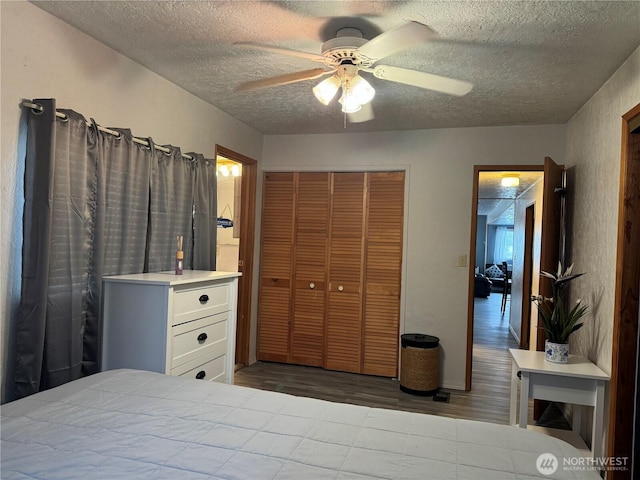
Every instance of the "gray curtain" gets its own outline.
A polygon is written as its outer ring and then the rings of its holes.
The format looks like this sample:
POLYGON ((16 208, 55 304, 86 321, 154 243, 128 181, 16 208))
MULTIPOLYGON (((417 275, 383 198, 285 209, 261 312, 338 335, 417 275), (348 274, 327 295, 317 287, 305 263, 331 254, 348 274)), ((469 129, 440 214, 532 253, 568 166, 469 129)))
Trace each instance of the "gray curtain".
POLYGON ((200 154, 190 153, 195 162, 194 214, 193 218, 194 238, 193 265, 196 270, 216 270, 217 221, 217 188, 216 165, 214 160, 206 159, 200 154))
POLYGON ((151 166, 149 151, 141 145, 133 142, 131 130, 113 128, 121 134, 117 136, 98 131, 97 140, 98 159, 94 195, 95 201, 94 230, 90 247, 91 259, 89 266, 89 287, 87 293, 87 318, 84 334, 83 357, 83 374, 96 373, 99 368, 101 329, 100 316, 102 285, 102 276, 107 275, 126 274, 142 272, 144 267, 149 211, 149 182, 151 166))
POLYGON ((192 260, 193 224, 192 219, 195 177, 195 162, 182 157, 180 149, 170 146, 163 146, 170 149, 170 153, 166 153, 156 149, 153 143, 149 138, 152 156, 151 163, 151 180, 150 197, 148 255, 146 271, 153 272, 171 270, 175 269, 176 243, 177 236, 183 236, 184 269, 192 269, 192 260))
POLYGON ((55 100, 39 100, 44 109, 40 115, 30 111, 28 118, 27 153, 25 168, 23 235, 21 299, 15 342, 18 361, 15 372, 16 394, 18 398, 39 391, 43 362, 45 335, 45 321, 47 313, 49 274, 49 261, 52 256, 49 247, 52 239, 53 191, 55 163, 54 158, 56 133, 55 100))
POLYGON ((184 160, 176 147, 168 155, 155 149, 152 140, 149 148, 134 142, 130 130, 117 129, 119 136, 99 131, 94 121, 88 125, 84 117, 76 112, 63 110, 66 120, 56 119, 55 99, 38 99, 33 102, 44 106, 43 113, 29 112, 25 166, 25 203, 24 207, 21 300, 15 338, 16 352, 15 393, 18 398, 97 372, 99 368, 101 336, 101 292, 103 275, 145 272, 145 258, 150 271, 172 269, 175 255, 175 235, 184 234, 186 269, 191 266, 192 251, 213 252, 213 261, 198 268, 215 269, 215 181, 215 164, 207 168, 201 155, 193 162, 184 160), (214 242, 205 246, 193 242, 193 230, 210 232, 199 236, 200 241, 214 242), (214 218, 213 229, 202 224, 212 213, 214 218), (193 217, 195 205, 203 218, 196 221, 193 217), (202 191, 197 196, 195 191, 197 184, 202 191), (205 206, 202 201, 213 202, 205 206))

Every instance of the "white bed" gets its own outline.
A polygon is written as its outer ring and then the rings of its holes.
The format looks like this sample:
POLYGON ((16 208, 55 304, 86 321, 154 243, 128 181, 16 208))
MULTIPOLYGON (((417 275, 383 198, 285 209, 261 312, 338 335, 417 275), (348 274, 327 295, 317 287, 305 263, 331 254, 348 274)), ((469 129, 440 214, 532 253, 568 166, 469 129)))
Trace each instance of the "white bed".
POLYGON ((117 370, 98 374, 2 406, 1 479, 169 479, 173 480, 208 479, 293 479, 298 480, 321 479, 513 479, 550 478, 599 479, 595 472, 563 470, 562 458, 580 455, 573 447, 557 439, 514 427, 412 413, 341 404, 230 385, 200 381, 134 370, 117 370), (554 453, 561 467, 551 476, 540 475, 536 467, 537 456, 547 452, 554 453))

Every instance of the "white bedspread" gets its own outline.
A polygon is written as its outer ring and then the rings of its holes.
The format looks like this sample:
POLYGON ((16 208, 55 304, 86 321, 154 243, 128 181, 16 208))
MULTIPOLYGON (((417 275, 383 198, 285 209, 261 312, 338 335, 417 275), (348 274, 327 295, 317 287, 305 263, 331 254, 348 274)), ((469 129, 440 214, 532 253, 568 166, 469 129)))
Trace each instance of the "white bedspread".
POLYGON ((1 479, 152 479, 156 480, 255 479, 361 479, 512 479, 551 478, 600 479, 594 472, 564 470, 562 457, 577 457, 577 450, 560 440, 514 427, 427 415, 334 403, 241 387, 131 370, 119 370, 99 374, 2 406, 2 424, 1 479), (554 453, 561 465, 552 476, 541 475, 536 468, 537 456, 546 452, 554 453))

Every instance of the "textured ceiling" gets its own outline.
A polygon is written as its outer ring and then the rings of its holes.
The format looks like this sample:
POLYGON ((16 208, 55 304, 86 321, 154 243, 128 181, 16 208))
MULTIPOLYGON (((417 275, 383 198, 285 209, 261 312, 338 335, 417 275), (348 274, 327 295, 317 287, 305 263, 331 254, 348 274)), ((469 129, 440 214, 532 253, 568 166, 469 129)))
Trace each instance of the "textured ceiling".
POLYGON ((452 127, 566 123, 640 44, 640 2, 538 1, 398 1, 214 1, 210 2, 158 1, 40 1, 32 2, 264 134, 278 134, 378 131, 452 127), (476 85, 470 94, 460 98, 368 77, 377 92, 373 102, 375 120, 345 127, 343 115, 335 102, 327 107, 320 104, 310 91, 318 79, 249 93, 233 94, 233 88, 242 82, 318 67, 317 62, 238 47, 233 42, 258 42, 320 54, 322 42, 335 36, 338 27, 358 27, 367 39, 409 20, 425 23, 439 34, 438 38, 383 59, 383 63, 466 80, 476 85))

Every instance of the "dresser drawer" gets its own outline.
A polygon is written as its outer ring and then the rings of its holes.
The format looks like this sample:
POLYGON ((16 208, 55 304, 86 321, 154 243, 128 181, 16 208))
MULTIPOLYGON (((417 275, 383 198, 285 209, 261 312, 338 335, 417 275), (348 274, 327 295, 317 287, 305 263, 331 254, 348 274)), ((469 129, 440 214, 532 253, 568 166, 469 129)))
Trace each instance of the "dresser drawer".
POLYGON ((171 370, 171 375, 187 377, 209 381, 215 381, 224 382, 226 379, 225 373, 226 369, 227 356, 225 355, 215 357, 205 357, 203 364, 201 358, 178 367, 171 370))
POLYGON ((175 325, 207 316, 213 315, 230 309, 230 294, 231 292, 229 284, 223 284, 219 285, 207 285, 196 288, 176 288, 174 296, 173 317, 172 324, 175 325))
POLYGON ((203 356, 208 355, 219 356, 225 354, 227 347, 227 331, 230 312, 226 312, 219 314, 207 317, 178 325, 172 328, 172 358, 171 367, 173 368, 203 356))

